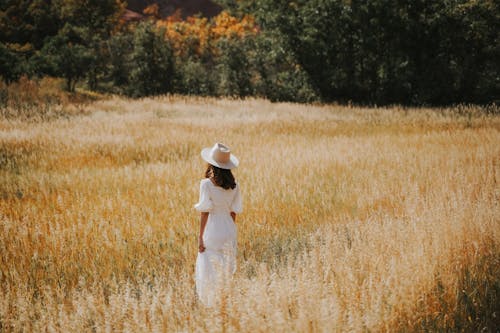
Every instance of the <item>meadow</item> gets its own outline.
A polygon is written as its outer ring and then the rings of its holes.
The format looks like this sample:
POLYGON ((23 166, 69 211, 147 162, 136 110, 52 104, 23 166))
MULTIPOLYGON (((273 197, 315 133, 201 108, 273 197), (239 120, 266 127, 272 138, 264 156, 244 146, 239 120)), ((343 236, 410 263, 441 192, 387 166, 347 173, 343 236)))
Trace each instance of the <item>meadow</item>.
POLYGON ((240 100, 169 96, 135 100, 111 98, 69 107, 73 111, 43 118, 0 117, 0 331, 71 332, 155 331, 188 332, 315 332, 496 331, 500 316, 500 118, 497 107, 487 109, 471 106, 448 108, 367 108, 350 106, 273 103, 258 99, 240 100), (229 145, 242 162, 234 172, 243 192, 244 212, 238 216, 238 270, 218 307, 209 310, 197 302, 193 286, 199 218, 193 207, 206 166, 198 153, 218 140, 229 145))

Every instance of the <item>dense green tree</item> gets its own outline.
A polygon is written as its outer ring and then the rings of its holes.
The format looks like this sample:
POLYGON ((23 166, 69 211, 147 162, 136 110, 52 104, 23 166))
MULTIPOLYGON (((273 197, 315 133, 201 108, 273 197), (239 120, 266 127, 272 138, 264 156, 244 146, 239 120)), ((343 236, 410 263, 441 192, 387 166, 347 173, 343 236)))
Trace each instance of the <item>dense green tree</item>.
POLYGON ((287 40, 280 34, 273 31, 265 31, 255 37, 252 45, 249 49, 249 56, 254 72, 253 79, 254 93, 259 96, 268 98, 273 101, 285 101, 308 102, 317 100, 317 94, 311 84, 309 77, 302 67, 296 61, 296 59, 287 44, 287 40))
MULTIPOLYGON (((13 54, 17 57, 23 72, 33 75, 64 75, 68 83, 68 89, 74 89, 74 83, 84 77, 88 77, 89 86, 93 89, 97 88, 97 81, 106 69, 106 64, 105 40, 109 39, 111 33, 115 28, 124 6, 123 2, 119 0, 90 0, 86 1, 72 0, 7 0, 0 2, 0 40, 8 50, 9 54, 13 54), (70 63, 81 68, 68 69, 70 63)), ((5 48, 2 53, 7 54, 5 48)))
POLYGON ((67 24, 60 30, 57 35, 49 38, 42 49, 38 54, 42 60, 46 63, 48 74, 59 76, 65 78, 67 90, 73 92, 75 88, 76 83, 84 77, 92 62, 93 58, 92 49, 87 46, 85 41, 82 36, 86 36, 87 32, 67 24))
POLYGON ((251 75, 251 71, 250 62, 248 58, 248 52, 249 50, 247 40, 238 38, 226 38, 219 41, 218 46, 220 54, 217 58, 216 72, 218 75, 217 93, 226 96, 233 96, 244 97, 252 94, 251 75))
POLYGON ((18 78, 20 70, 19 67, 19 59, 13 51, 7 47, 2 43, 0 43, 0 78, 8 82, 14 81, 18 78))
POLYGON ((84 41, 80 48, 86 48, 88 52, 88 66, 84 67, 84 72, 89 88, 94 90, 98 88, 99 79, 105 76, 110 54, 105 42, 110 39, 112 31, 114 30, 125 7, 125 3, 120 0, 52 0, 54 11, 61 21, 78 29, 83 35, 81 36, 84 41))
POLYGON ((156 95, 166 93, 172 90, 172 82, 174 75, 174 61, 171 46, 164 36, 164 31, 158 31, 156 27, 150 22, 141 22, 134 31, 133 50, 130 57, 129 95, 138 96, 156 95))
POLYGON ((204 96, 214 94, 214 87, 215 82, 211 79, 213 76, 209 67, 200 60, 192 57, 182 61, 178 64, 177 79, 177 84, 176 91, 183 94, 194 95, 200 95, 204 96))
POLYGON ((90 62, 89 66, 87 70, 87 82, 89 89, 93 90, 97 90, 99 81, 106 75, 106 71, 108 67, 109 57, 109 51, 106 47, 106 40, 102 39, 102 37, 98 35, 94 35, 87 38, 86 46, 91 52, 90 62))
POLYGON ((442 35, 448 39, 444 45, 449 47, 449 66, 455 78, 453 86, 458 88, 452 100, 463 100, 467 102, 480 102, 484 103, 490 101, 492 97, 496 95, 496 103, 500 101, 500 2, 491 0, 481 1, 461 1, 446 9, 447 22, 443 27, 442 35))
POLYGON ((108 67, 107 72, 109 81, 111 82, 113 87, 111 90, 115 92, 123 92, 123 89, 129 84, 128 65, 128 59, 133 48, 133 34, 128 32, 122 32, 114 35, 106 42, 106 46, 108 57, 108 67))
POLYGON ((2 60, 0 75, 9 80, 15 80, 22 74, 31 74, 38 69, 30 65, 29 59, 41 48, 46 37, 56 34, 60 23, 51 8, 51 1, 33 0, 6 0, 0 2, 0 37, 2 60))
POLYGON ((53 9, 61 20, 74 26, 87 28, 90 33, 102 36, 109 36, 111 31, 114 29, 125 6, 124 1, 116 0, 87 0, 83 1, 79 0, 52 0, 53 5, 53 9))
POLYGON ((498 100, 499 54, 498 40, 500 16, 497 2, 491 0, 475 1, 458 0, 449 2, 428 0, 405 1, 379 0, 362 1, 324 0, 301 0, 292 2, 281 0, 244 1, 242 6, 256 15, 259 25, 268 31, 275 30, 282 35, 299 65, 307 72, 313 85, 324 100, 351 100, 375 103, 421 103, 441 104, 459 101, 482 102, 498 100))
POLYGON ((45 37, 56 34, 60 25, 59 19, 53 10, 52 4, 51 0, 5 0, 0 2, 0 41, 10 44, 16 44, 21 45, 34 51, 41 48, 45 37))

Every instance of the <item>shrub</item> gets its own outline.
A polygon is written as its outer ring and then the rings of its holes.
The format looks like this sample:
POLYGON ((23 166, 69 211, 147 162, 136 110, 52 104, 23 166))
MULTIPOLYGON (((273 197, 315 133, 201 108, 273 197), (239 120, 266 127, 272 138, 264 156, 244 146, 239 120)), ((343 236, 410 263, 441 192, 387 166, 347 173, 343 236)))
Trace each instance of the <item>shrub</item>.
POLYGON ((179 92, 183 94, 194 95, 201 95, 206 96, 212 94, 212 83, 210 79, 211 75, 209 70, 200 61, 189 59, 181 65, 179 67, 178 73, 179 77, 178 81, 178 88, 179 92))
POLYGON ((134 33, 133 51, 130 57, 130 77, 129 94, 135 97, 164 94, 171 91, 171 84, 174 73, 173 68, 173 54, 169 43, 164 37, 164 31, 157 31, 155 27, 149 22, 139 24, 134 33))
POLYGON ((0 79, 0 117, 11 118, 44 119, 63 114, 67 114, 75 111, 75 107, 70 104, 81 104, 93 98, 87 94, 73 94, 69 93, 64 90, 64 79, 48 77, 45 77, 38 80, 31 79, 24 75, 17 81, 8 84, 0 79))

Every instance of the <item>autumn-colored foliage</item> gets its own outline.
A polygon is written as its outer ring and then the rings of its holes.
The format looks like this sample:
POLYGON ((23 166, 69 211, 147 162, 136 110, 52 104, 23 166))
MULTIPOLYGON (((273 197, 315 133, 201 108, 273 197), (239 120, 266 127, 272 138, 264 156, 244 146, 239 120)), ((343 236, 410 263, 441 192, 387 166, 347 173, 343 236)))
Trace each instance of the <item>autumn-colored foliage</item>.
POLYGON ((259 31, 253 17, 248 15, 243 16, 241 19, 230 15, 227 11, 223 11, 217 16, 210 20, 204 17, 192 17, 182 20, 180 11, 163 20, 157 20, 157 26, 165 28, 166 38, 171 42, 177 56, 181 56, 196 55, 200 56, 208 52, 216 52, 215 45, 221 38, 241 38, 246 35, 254 35, 259 31))
POLYGON ((155 18, 160 18, 159 7, 157 3, 155 3, 150 5, 143 10, 143 13, 146 15, 151 16, 155 18))

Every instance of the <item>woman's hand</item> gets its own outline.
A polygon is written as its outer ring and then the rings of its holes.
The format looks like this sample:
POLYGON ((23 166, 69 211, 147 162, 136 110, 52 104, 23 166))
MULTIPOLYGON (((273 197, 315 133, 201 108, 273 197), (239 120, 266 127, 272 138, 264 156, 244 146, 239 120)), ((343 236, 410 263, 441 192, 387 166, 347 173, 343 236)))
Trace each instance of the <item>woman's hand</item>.
POLYGON ((202 238, 199 238, 199 242, 198 240, 199 246, 199 252, 202 253, 206 250, 205 249, 204 243, 202 238))
POLYGON ((198 242, 199 246, 199 253, 203 253, 205 250, 205 246, 203 240, 203 236, 206 224, 207 224, 207 222, 209 214, 208 212, 201 212, 200 219, 200 230, 198 242))

